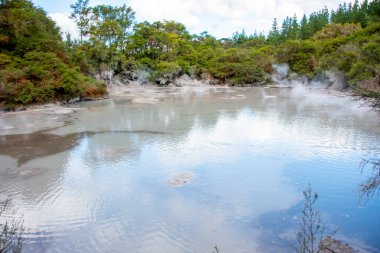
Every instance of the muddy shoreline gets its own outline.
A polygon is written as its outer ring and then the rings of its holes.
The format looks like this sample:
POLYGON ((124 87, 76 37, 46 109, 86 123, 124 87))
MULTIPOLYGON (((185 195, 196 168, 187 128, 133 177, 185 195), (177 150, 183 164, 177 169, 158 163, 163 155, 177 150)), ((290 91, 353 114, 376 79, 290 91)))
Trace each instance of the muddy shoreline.
MULTIPOLYGON (((229 100, 234 99, 246 99, 246 97, 241 95, 234 96, 233 93, 240 89, 251 89, 246 87, 233 87, 217 85, 192 86, 172 87, 167 86, 163 87, 148 85, 138 87, 125 85, 123 86, 110 86, 108 89, 109 95, 101 99, 78 101, 72 103, 58 104, 32 105, 20 111, 0 112, 0 136, 19 134, 28 134, 46 130, 46 132, 72 124, 77 120, 78 115, 82 112, 95 110, 91 105, 93 102, 98 103, 106 102, 113 99, 123 101, 136 106, 141 105, 156 104, 168 99, 177 98, 187 99, 191 96, 204 96, 213 93, 225 93, 226 95, 220 98, 229 100)), ((302 97, 306 94, 313 97, 322 95, 325 97, 345 97, 350 99, 352 96, 347 92, 342 92, 321 88, 315 88, 308 86, 294 86, 292 87, 280 85, 273 86, 255 87, 250 87, 253 89, 258 89, 259 92, 274 90, 291 90, 292 94, 302 97)))
MULTIPOLYGON (((80 105, 86 102, 93 101, 101 101, 116 98, 130 98, 132 103, 142 104, 146 103, 151 104, 159 103, 160 99, 166 97, 164 93, 169 93, 169 95, 173 95, 174 93, 170 94, 170 91, 183 90, 189 91, 197 89, 210 89, 217 88, 232 89, 237 87, 232 86, 220 85, 188 86, 177 87, 175 86, 168 86, 146 85, 138 87, 134 86, 118 86, 114 85, 108 87, 108 95, 94 99, 76 99, 71 102, 62 102, 50 103, 38 105, 34 105, 19 107, 14 110, 0 110, 0 115, 11 114, 21 114, 26 112, 31 113, 58 114, 67 114, 74 113, 80 110, 86 110, 86 108, 80 107, 73 107, 76 105, 80 105), (163 93, 152 92, 153 90, 158 91, 163 91, 163 93)), ((339 91, 327 88, 315 88, 307 86, 303 86, 303 89, 333 96, 344 97, 353 97, 352 93, 345 91, 339 91)), ((259 86, 263 88, 274 89, 293 89, 298 87, 287 85, 271 85, 259 86)))

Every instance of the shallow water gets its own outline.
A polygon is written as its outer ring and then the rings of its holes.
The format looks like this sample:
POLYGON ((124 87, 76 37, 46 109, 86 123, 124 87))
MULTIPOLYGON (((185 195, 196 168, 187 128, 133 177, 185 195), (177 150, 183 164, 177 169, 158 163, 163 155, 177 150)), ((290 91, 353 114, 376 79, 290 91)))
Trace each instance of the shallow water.
POLYGON ((108 100, 79 104, 84 109, 68 115, 34 114, 0 115, 0 196, 12 195, 14 208, 24 217, 24 252, 211 252, 216 244, 221 252, 292 252, 287 241, 293 239, 301 219, 302 193, 309 183, 319 195, 317 207, 326 223, 326 235, 337 229, 336 237, 345 240, 364 252, 380 252, 380 200, 378 196, 365 202, 359 202, 358 186, 371 172, 357 169, 362 158, 377 157, 380 152, 380 116, 347 97, 339 97, 297 89, 255 88, 183 88, 179 89, 152 89, 146 92, 158 95, 159 104, 132 103, 128 95, 108 100), (168 184, 171 178, 181 173, 192 176, 183 186, 168 184), (42 130, 35 127, 39 122, 44 122, 42 130), (24 122, 34 122, 30 127, 24 122))

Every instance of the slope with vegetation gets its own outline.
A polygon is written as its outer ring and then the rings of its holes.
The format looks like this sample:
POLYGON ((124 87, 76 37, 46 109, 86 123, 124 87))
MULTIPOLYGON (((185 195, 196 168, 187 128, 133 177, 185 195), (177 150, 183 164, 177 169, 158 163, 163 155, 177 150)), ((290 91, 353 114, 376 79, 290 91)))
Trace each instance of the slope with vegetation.
POLYGON ((105 87, 102 83, 82 74, 79 69, 70 58, 65 48, 65 44, 62 40, 59 30, 54 22, 46 14, 43 10, 34 6, 31 2, 23 0, 2 0, 0 7, 0 102, 2 107, 11 108, 20 105, 25 105, 37 103, 43 103, 61 100, 62 101, 69 100, 75 97, 92 97, 104 94, 106 91, 105 87))
POLYGON ((285 18, 280 28, 275 18, 271 31, 266 36, 259 34, 247 35, 244 30, 233 34, 231 38, 217 39, 206 32, 196 35, 190 34, 184 25, 174 21, 136 22, 134 11, 126 5, 118 6, 105 5, 89 6, 89 0, 79 0, 73 5, 71 18, 76 22, 79 32, 79 39, 74 39, 67 33, 64 43, 55 24, 42 9, 35 7, 29 0, 1 0, 0 41, 0 102, 7 106, 22 104, 41 103, 58 100, 67 100, 74 97, 97 96, 105 93, 105 86, 91 77, 108 82, 114 76, 123 76, 131 80, 136 79, 136 73, 145 72, 150 81, 162 85, 167 85, 185 73, 194 78, 211 80, 215 83, 234 85, 260 85, 271 82, 272 63, 288 63, 292 72, 309 78, 322 77, 326 71, 339 72, 345 79, 351 90, 360 95, 372 99, 375 106, 379 106, 380 94, 379 76, 380 72, 380 1, 376 0, 343 4, 333 11, 324 8, 298 20, 296 16, 285 18))

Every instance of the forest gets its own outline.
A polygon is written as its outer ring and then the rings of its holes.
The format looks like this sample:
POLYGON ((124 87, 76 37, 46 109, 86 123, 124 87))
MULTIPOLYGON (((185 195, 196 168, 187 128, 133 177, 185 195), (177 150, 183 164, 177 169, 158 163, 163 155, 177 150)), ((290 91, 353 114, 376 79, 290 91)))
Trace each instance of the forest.
POLYGON ((229 38, 218 39, 206 32, 191 35, 184 25, 175 21, 136 22, 134 10, 125 5, 120 6, 102 5, 90 7, 89 0, 78 0, 72 7, 71 17, 77 25, 80 37, 75 39, 69 34, 62 34, 56 24, 43 9, 26 0, 0 0, 0 108, 7 110, 29 105, 60 101, 69 101, 76 98, 83 99, 93 99, 107 94, 107 84, 101 76, 105 72, 133 79, 135 74, 142 71, 147 74, 147 80, 158 85, 167 85, 177 78, 185 74, 193 78, 207 80, 210 84, 233 85, 265 85, 271 83, 272 63, 288 63, 292 72, 299 76, 304 76, 309 79, 323 78, 325 71, 334 71, 342 74, 347 84, 347 89, 356 95, 372 99, 374 107, 380 107, 380 0, 346 3, 341 4, 336 10, 321 9, 303 17, 290 16, 281 22, 274 18, 272 28, 266 35, 262 33, 248 34, 244 31, 237 31, 229 38))

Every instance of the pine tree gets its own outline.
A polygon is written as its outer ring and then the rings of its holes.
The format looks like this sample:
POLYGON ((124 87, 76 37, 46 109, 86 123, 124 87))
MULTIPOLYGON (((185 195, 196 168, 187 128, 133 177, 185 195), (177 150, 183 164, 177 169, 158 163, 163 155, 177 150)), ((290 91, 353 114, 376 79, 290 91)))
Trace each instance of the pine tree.
POLYGON ((375 22, 380 22, 380 0, 374 0, 370 2, 368 6, 368 12, 367 12, 369 16, 370 21, 375 22))
POLYGON ((306 15, 304 15, 301 20, 300 25, 300 31, 299 38, 303 40, 310 38, 311 36, 310 30, 308 22, 306 15))
POLYGON ((291 26, 289 35, 289 39, 293 39, 293 40, 298 38, 299 36, 299 27, 297 17, 295 13, 291 21, 291 26))
POLYGON ((281 39, 284 41, 290 38, 292 26, 292 18, 291 18, 287 16, 283 22, 281 28, 281 39))
POLYGON ((272 24, 272 28, 268 35, 267 41, 272 44, 279 45, 281 41, 281 35, 278 26, 277 20, 275 17, 272 24))

